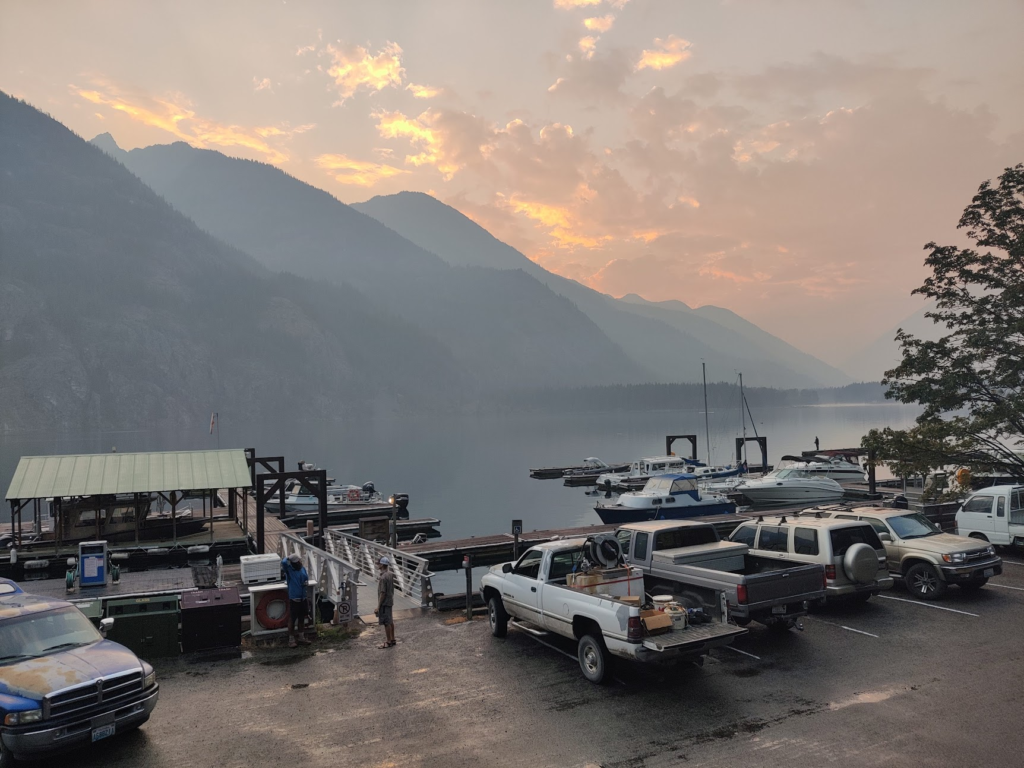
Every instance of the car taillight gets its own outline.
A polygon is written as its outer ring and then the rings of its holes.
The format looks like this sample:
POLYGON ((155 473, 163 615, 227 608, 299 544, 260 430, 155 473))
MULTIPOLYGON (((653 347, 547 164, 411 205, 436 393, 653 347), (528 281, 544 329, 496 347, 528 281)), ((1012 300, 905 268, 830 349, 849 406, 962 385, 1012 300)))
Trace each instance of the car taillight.
POLYGON ((836 576, 836 568, 834 564, 832 565, 825 565, 825 576, 826 582, 831 580, 835 580, 836 576))
POLYGON ((641 639, 643 631, 640 616, 630 616, 628 620, 627 638, 631 640, 637 640, 641 639))
POLYGON ((742 584, 737 586, 737 603, 741 605, 746 604, 748 598, 746 585, 742 584))

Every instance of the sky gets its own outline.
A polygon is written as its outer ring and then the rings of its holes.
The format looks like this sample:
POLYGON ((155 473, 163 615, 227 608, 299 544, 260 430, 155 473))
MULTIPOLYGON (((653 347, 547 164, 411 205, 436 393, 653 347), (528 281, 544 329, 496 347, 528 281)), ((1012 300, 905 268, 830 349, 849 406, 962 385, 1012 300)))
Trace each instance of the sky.
POLYGON ((836 365, 917 310, 925 242, 958 242, 956 222, 981 182, 1024 160, 1024 3, 1019 0, 847 0, 418 0, 363 2, 25 2, 6 0, 0 7, 0 88, 51 114, 86 139, 108 131, 124 149, 179 141, 273 164, 349 203, 404 190, 426 191, 459 210, 548 269, 610 294, 727 307, 808 352, 836 365))

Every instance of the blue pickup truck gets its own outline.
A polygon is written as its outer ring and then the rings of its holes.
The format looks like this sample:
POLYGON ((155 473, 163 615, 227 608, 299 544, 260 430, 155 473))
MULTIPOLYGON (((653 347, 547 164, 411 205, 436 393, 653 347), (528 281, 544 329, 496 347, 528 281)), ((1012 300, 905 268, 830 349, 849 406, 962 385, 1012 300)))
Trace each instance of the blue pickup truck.
POLYGON ((135 729, 148 720, 159 696, 154 669, 125 647, 105 639, 85 616, 70 602, 28 594, 10 580, 0 578, 0 768, 8 768, 17 760, 44 757, 135 729))

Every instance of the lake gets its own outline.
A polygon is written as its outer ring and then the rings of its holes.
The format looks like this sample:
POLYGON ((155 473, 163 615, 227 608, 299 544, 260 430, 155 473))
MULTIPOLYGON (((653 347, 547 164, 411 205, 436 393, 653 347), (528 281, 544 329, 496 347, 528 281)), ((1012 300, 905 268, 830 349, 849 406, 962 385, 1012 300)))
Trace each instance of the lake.
MULTIPOLYGON (((663 454, 665 434, 698 433, 700 458, 706 454, 703 411, 687 411, 592 414, 393 419, 381 419, 334 424, 312 422, 271 429, 257 423, 237 424, 221 422, 220 447, 255 447, 258 455, 284 455, 288 471, 302 459, 324 468, 341 483, 373 482, 385 496, 396 491, 409 493, 411 517, 439 517, 444 537, 454 538, 508 531, 514 518, 523 519, 525 530, 566 527, 600 522, 593 510, 594 500, 581 488, 565 488, 559 480, 535 480, 528 477, 530 467, 577 463, 592 455, 608 461, 630 461, 645 455, 663 454)), ((909 427, 919 409, 891 403, 862 405, 777 408, 754 412, 756 430, 767 437, 770 463, 784 455, 814 448, 815 435, 823 448, 856 447, 870 427, 909 427)), ((188 434, 147 430, 91 433, 39 432, 0 435, 0 486, 5 492, 20 456, 79 453, 185 450, 217 448, 217 439, 204 423, 188 434)), ((731 462, 740 426, 737 411, 710 413, 712 458, 717 463, 731 462)), ((9 520, 9 508, 5 503, 0 520, 9 520)), ((689 449, 687 444, 676 443, 677 454, 689 449)), ((757 462, 756 446, 752 445, 751 461, 757 462)))

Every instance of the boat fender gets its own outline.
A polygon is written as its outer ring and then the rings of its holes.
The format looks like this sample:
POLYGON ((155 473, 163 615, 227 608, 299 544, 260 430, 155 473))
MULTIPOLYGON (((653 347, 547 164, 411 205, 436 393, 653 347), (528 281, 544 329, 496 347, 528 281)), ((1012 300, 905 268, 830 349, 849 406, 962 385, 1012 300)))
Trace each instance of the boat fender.
POLYGON ((286 627, 288 623, 288 614, 286 609, 282 616, 273 619, 268 612, 271 605, 276 602, 283 602, 287 605, 285 598, 281 596, 281 592, 267 592, 261 598, 256 608, 256 617, 263 628, 270 630, 281 629, 286 627))

